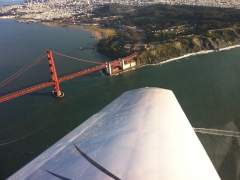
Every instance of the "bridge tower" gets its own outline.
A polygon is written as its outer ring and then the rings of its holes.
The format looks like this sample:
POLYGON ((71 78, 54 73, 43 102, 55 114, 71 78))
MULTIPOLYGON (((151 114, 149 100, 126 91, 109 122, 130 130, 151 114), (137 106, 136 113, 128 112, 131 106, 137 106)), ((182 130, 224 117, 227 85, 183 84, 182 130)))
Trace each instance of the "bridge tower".
POLYGON ((53 52, 52 50, 48 50, 47 53, 49 66, 51 78, 52 82, 54 82, 53 91, 52 91, 54 96, 59 97, 64 97, 64 93, 61 90, 59 80, 57 74, 56 68, 54 60, 53 52))

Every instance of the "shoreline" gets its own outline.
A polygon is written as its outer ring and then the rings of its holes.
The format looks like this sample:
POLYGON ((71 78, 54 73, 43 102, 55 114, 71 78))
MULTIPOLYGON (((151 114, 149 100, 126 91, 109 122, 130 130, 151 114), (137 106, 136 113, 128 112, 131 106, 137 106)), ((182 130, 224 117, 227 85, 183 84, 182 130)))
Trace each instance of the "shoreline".
POLYGON ((158 63, 152 64, 146 64, 138 66, 137 68, 140 68, 150 66, 155 66, 162 65, 177 61, 181 60, 185 60, 186 58, 194 56, 207 54, 216 52, 220 52, 229 50, 237 48, 240 48, 240 44, 235 44, 237 45, 227 46, 229 47, 220 48, 218 51, 214 50, 205 50, 193 53, 189 53, 178 57, 168 59, 164 61, 158 63))
MULTIPOLYGON (((168 59, 158 63, 150 64, 145 64, 137 66, 133 69, 131 70, 134 70, 148 66, 155 66, 162 65, 177 61, 181 60, 185 60, 186 58, 194 56, 207 54, 216 52, 220 52, 229 50, 237 48, 240 48, 240 44, 235 44, 237 45, 232 45, 227 47, 221 48, 218 50, 204 50, 193 53, 189 53, 178 57, 168 59)), ((81 30, 91 33, 94 36, 92 33, 93 31, 88 28, 89 24, 76 24, 66 23, 42 22, 38 22, 44 25, 54 24, 58 25, 75 26, 80 27, 81 30)), ((0 19, 13 19, 17 20, 18 23, 22 23, 16 19, 12 17, 7 16, 2 16, 0 19)), ((23 23, 29 23, 27 22, 35 23, 37 22, 33 21, 23 21, 23 23)))

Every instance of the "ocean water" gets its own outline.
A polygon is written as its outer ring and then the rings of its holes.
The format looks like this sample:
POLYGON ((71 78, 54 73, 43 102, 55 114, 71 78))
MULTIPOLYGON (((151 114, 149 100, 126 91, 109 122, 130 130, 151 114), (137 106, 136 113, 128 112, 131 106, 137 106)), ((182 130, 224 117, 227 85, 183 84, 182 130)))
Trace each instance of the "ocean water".
MULTIPOLYGON (((127 90, 145 87, 158 87, 172 89, 193 127, 202 128, 221 129, 231 131, 240 131, 240 113, 239 109, 240 103, 240 48, 232 50, 187 58, 183 60, 157 66, 151 66, 128 72, 116 77, 105 77, 102 73, 98 73, 63 83, 62 88, 65 94, 64 99, 55 99, 50 94, 51 88, 22 97, 0 105, 0 179, 6 178, 62 137, 127 90)), ((94 48, 82 52, 80 46, 92 47, 96 46, 96 40, 87 32, 76 26, 50 26, 39 24, 28 24, 20 23, 10 20, 0 20, 0 82, 21 67, 31 62, 50 48, 75 56, 96 61, 104 61, 108 58, 98 53, 94 48)), ((239 180, 240 154, 239 138, 202 134, 197 134, 223 180, 239 180)), ((0 89, 1 94, 42 81, 49 79, 47 59, 26 73, 7 87, 0 89)), ((64 59, 56 56, 57 68, 60 75, 65 74, 86 67, 86 65, 64 59)))
POLYGON ((8 5, 15 4, 19 4, 24 2, 24 0, 0 0, 0 6, 8 5))

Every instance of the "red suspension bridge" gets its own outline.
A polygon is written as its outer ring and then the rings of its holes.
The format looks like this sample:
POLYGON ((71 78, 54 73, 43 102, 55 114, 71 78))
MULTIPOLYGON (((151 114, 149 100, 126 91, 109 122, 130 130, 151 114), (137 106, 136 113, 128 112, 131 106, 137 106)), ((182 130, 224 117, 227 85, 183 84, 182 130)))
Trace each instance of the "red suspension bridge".
MULTIPOLYGON (((54 51, 53 55, 53 50, 48 50, 47 53, 47 57, 49 66, 50 74, 51 79, 49 81, 36 84, 26 88, 22 89, 0 96, 0 103, 6 102, 21 96, 49 87, 53 87, 53 95, 57 97, 63 97, 64 95, 60 85, 62 82, 86 75, 96 72, 104 70, 106 70, 107 74, 111 76, 112 75, 119 72, 137 65, 134 59, 137 55, 135 53, 131 55, 124 58, 118 59, 112 61, 101 63, 103 62, 98 62, 86 60, 75 57, 70 56, 59 52, 54 51), (95 64, 95 66, 89 67, 73 73, 60 77, 58 77, 57 70, 55 64, 54 55, 54 54, 58 55, 67 58, 82 62, 87 63, 95 64)), ((28 65, 23 67, 13 74, 1 82, 0 83, 0 89, 4 87, 17 78, 25 72, 43 60, 45 56, 41 56, 32 63, 28 65)))

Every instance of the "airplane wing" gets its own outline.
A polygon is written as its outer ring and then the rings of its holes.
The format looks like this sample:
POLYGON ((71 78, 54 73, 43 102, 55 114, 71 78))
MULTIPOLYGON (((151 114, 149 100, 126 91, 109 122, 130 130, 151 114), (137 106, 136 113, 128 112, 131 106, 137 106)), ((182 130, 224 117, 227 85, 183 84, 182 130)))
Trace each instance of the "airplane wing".
POLYGON ((20 180, 29 179, 39 180, 46 179, 61 179, 106 180, 118 179, 129 180, 220 180, 220 179, 212 163, 172 91, 158 88, 142 88, 129 91, 123 94, 99 112, 91 117, 78 127, 60 140, 24 167, 10 177, 9 180, 22 179, 20 180))

